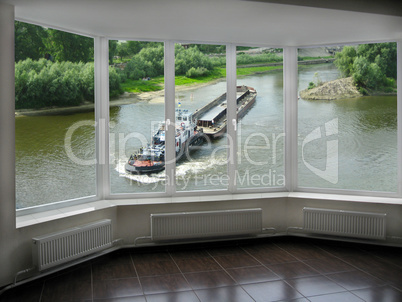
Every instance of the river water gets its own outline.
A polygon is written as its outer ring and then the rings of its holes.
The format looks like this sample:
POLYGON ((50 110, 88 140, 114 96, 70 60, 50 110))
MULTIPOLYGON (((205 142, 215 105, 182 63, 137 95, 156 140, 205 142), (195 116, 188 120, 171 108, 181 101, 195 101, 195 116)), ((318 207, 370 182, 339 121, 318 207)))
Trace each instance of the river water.
MULTIPOLYGON (((365 97, 332 101, 316 101, 298 100, 299 157, 298 164, 298 186, 391 192, 397 191, 397 131, 396 96, 365 97)), ((17 208, 21 208, 96 194, 95 172, 95 134, 93 124, 94 112, 65 115, 16 117, 16 186, 17 208)), ((254 87, 258 93, 256 102, 238 126, 237 182, 238 188, 275 187, 284 185, 283 72, 273 72, 238 79, 238 83, 254 87)), ((110 176, 112 193, 163 192, 167 180, 164 172, 148 176, 127 175, 124 170, 125 161, 129 155, 141 146, 141 142, 150 139, 153 128, 164 119, 164 103, 133 100, 132 104, 110 108, 110 176)), ((227 139, 212 140, 208 145, 192 153, 190 160, 177 163, 176 170, 177 191, 212 190, 227 188, 227 139)), ((176 106, 184 109, 195 110, 226 91, 226 82, 219 82, 209 86, 178 92, 176 106)), ((323 81, 336 79, 339 75, 337 69, 331 64, 305 66, 299 70, 299 89, 305 89, 317 71, 323 81)))

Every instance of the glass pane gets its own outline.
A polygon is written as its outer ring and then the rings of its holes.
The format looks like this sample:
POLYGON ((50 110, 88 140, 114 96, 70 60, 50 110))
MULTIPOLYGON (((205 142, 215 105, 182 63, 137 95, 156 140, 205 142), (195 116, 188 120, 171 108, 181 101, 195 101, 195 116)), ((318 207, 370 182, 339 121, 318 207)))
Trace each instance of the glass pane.
POLYGON ((16 21, 15 25, 16 45, 15 81, 16 113, 15 121, 16 131, 16 205, 17 209, 95 195, 96 190, 95 143, 94 112, 94 84, 93 39, 16 21))
POLYGON ((298 104, 299 150, 298 178, 300 187, 310 187, 393 192, 397 191, 397 109, 396 86, 396 43, 379 43, 325 48, 299 49, 299 92, 300 98, 298 104))
POLYGON ((175 104, 176 112, 176 191, 212 190, 227 189, 228 185, 227 164, 227 157, 228 141, 226 137, 226 50, 225 46, 219 45, 185 44, 175 44, 176 100, 175 104))
POLYGON ((164 47, 163 43, 153 42, 127 41, 109 41, 110 59, 109 77, 110 85, 110 161, 111 193, 130 193, 165 192, 164 149, 164 138, 157 139, 157 133, 164 119, 164 47), (121 86, 117 85, 121 81, 121 86))
POLYGON ((238 106, 238 142, 236 184, 238 188, 284 187, 285 183, 284 170, 284 143, 283 80, 283 49, 247 47, 237 47, 237 72, 238 106))

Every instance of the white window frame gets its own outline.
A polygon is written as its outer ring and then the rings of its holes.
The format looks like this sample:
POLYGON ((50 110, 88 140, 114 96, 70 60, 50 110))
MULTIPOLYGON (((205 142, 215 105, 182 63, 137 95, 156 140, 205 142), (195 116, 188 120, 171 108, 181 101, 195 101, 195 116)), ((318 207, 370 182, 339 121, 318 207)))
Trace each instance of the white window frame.
MULTIPOLYGON (((283 72, 284 76, 285 152, 285 187, 263 188, 235 188, 235 182, 236 161, 229 161, 228 167, 229 185, 227 190, 208 190, 181 192, 175 192, 175 181, 168 182, 164 192, 150 193, 115 193, 111 194, 109 164, 109 101, 108 48, 109 40, 116 40, 116 37, 108 37, 90 36, 84 33, 78 33, 51 26, 56 29, 84 36, 94 38, 95 85, 96 159, 96 195, 61 201, 29 208, 25 208, 16 210, 18 216, 102 200, 125 199, 132 199, 137 200, 143 198, 149 199, 149 204, 153 204, 152 197, 166 198, 166 202, 171 202, 171 198, 202 195, 218 195, 242 193, 259 193, 284 192, 317 193, 325 195, 335 194, 340 195, 362 196, 401 198, 402 194, 402 40, 361 42, 355 44, 390 42, 397 42, 397 108, 398 182, 398 189, 396 193, 353 190, 313 188, 298 187, 297 167, 298 163, 297 120, 297 75, 298 71, 297 58, 297 50, 304 46, 276 46, 283 49, 284 55, 284 63, 283 72)), ((177 41, 169 40, 164 40, 165 53, 165 119, 175 120, 175 83, 174 46, 177 41)), ((228 121, 236 118, 236 44, 219 43, 226 46, 227 66, 227 73, 226 77, 228 98, 228 121)), ((174 158, 174 132, 171 127, 167 132, 167 148, 168 160, 174 158)), ((228 157, 236 158, 237 150, 237 135, 232 124, 228 123, 228 134, 234 138, 234 147, 228 151, 228 157)), ((175 179, 175 164, 174 160, 166 167, 167 175, 175 179)), ((130 37, 120 40, 149 41, 130 37)), ((199 41, 191 41, 195 44, 218 44, 199 41)), ((23 22, 48 27, 47 25, 37 24, 23 20, 17 20, 23 22)), ((333 45, 350 45, 350 43, 340 43, 333 45)), ((316 45, 310 47, 319 47, 324 45, 316 45)))
MULTIPOLYGON (((326 44, 310 46, 304 46, 296 47, 296 55, 298 49, 323 47, 340 46, 348 46, 364 44, 372 44, 393 42, 397 43, 397 119, 397 178, 398 186, 396 192, 387 192, 377 191, 357 190, 347 189, 327 188, 303 187, 298 185, 298 170, 297 172, 298 158, 297 151, 299 147, 296 140, 295 148, 296 156, 296 167, 293 167, 294 174, 294 191, 306 193, 330 194, 337 195, 366 196, 381 197, 398 198, 402 197, 402 90, 402 41, 394 40, 382 40, 380 41, 371 41, 351 43, 346 43, 326 44)), ((295 134, 298 134, 297 121, 295 126, 296 130, 295 134)), ((298 121, 298 115, 295 120, 298 121)), ((295 112, 297 112, 297 108, 295 108, 295 112)), ((297 92, 297 85, 296 88, 296 94, 297 92)), ((296 70, 296 76, 298 73, 296 70)))

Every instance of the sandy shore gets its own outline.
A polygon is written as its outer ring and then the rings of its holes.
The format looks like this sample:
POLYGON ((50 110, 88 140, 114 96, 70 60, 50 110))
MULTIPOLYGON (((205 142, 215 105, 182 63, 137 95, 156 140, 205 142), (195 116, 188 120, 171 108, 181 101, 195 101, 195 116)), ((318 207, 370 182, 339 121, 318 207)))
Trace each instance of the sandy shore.
MULTIPOLYGON (((109 107, 113 107, 131 104, 139 102, 160 103, 164 103, 164 97, 165 91, 161 90, 159 91, 148 92, 138 93, 124 93, 119 97, 109 101, 109 107)), ((72 114, 76 113, 94 111, 94 103, 87 102, 79 106, 76 106, 60 108, 61 107, 54 108, 32 109, 23 109, 15 111, 15 117, 22 116, 49 115, 68 114, 72 114)), ((214 84, 223 80, 217 80, 206 83, 187 85, 179 86, 175 88, 175 92, 186 91, 214 84)))

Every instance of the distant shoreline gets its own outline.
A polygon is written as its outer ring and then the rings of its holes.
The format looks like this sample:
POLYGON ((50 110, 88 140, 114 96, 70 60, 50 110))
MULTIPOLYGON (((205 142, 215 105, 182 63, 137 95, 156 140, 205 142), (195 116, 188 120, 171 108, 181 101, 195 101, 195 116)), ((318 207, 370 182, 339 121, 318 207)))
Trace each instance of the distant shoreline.
MULTIPOLYGON (((85 102, 82 104, 77 106, 65 107, 59 107, 36 109, 21 109, 15 110, 15 117, 32 116, 52 115, 81 113, 93 111, 95 107, 94 103, 89 102, 85 102)), ((109 105, 110 108, 145 101, 152 103, 159 103, 164 101, 164 90, 137 93, 126 92, 116 98, 110 100, 109 105)), ((204 83, 194 83, 194 84, 175 86, 175 92, 185 91, 211 85, 225 80, 225 78, 220 78, 204 83)), ((325 59, 317 59, 319 60, 301 61, 298 64, 304 65, 330 63, 325 59)), ((279 70, 279 69, 270 70, 261 72, 256 72, 249 75, 275 72, 279 70)), ((284 64, 283 62, 278 63, 273 64, 277 66, 284 64)), ((239 68, 243 68, 246 66, 239 66, 239 68)))
MULTIPOLYGON (((84 104, 76 106, 66 107, 45 108, 41 109, 23 109, 15 110, 15 117, 32 116, 54 115, 65 114, 71 114, 87 112, 93 111, 95 107, 95 104, 90 102, 85 102, 84 104)), ((110 108, 118 106, 127 105, 139 102, 143 102, 156 103, 164 102, 164 98, 165 90, 162 90, 149 92, 135 93, 130 93, 126 92, 120 96, 114 99, 110 100, 109 105, 110 108)), ((185 91, 210 85, 217 83, 224 79, 218 79, 205 83, 198 83, 187 85, 177 86, 175 90, 176 92, 185 91)))

